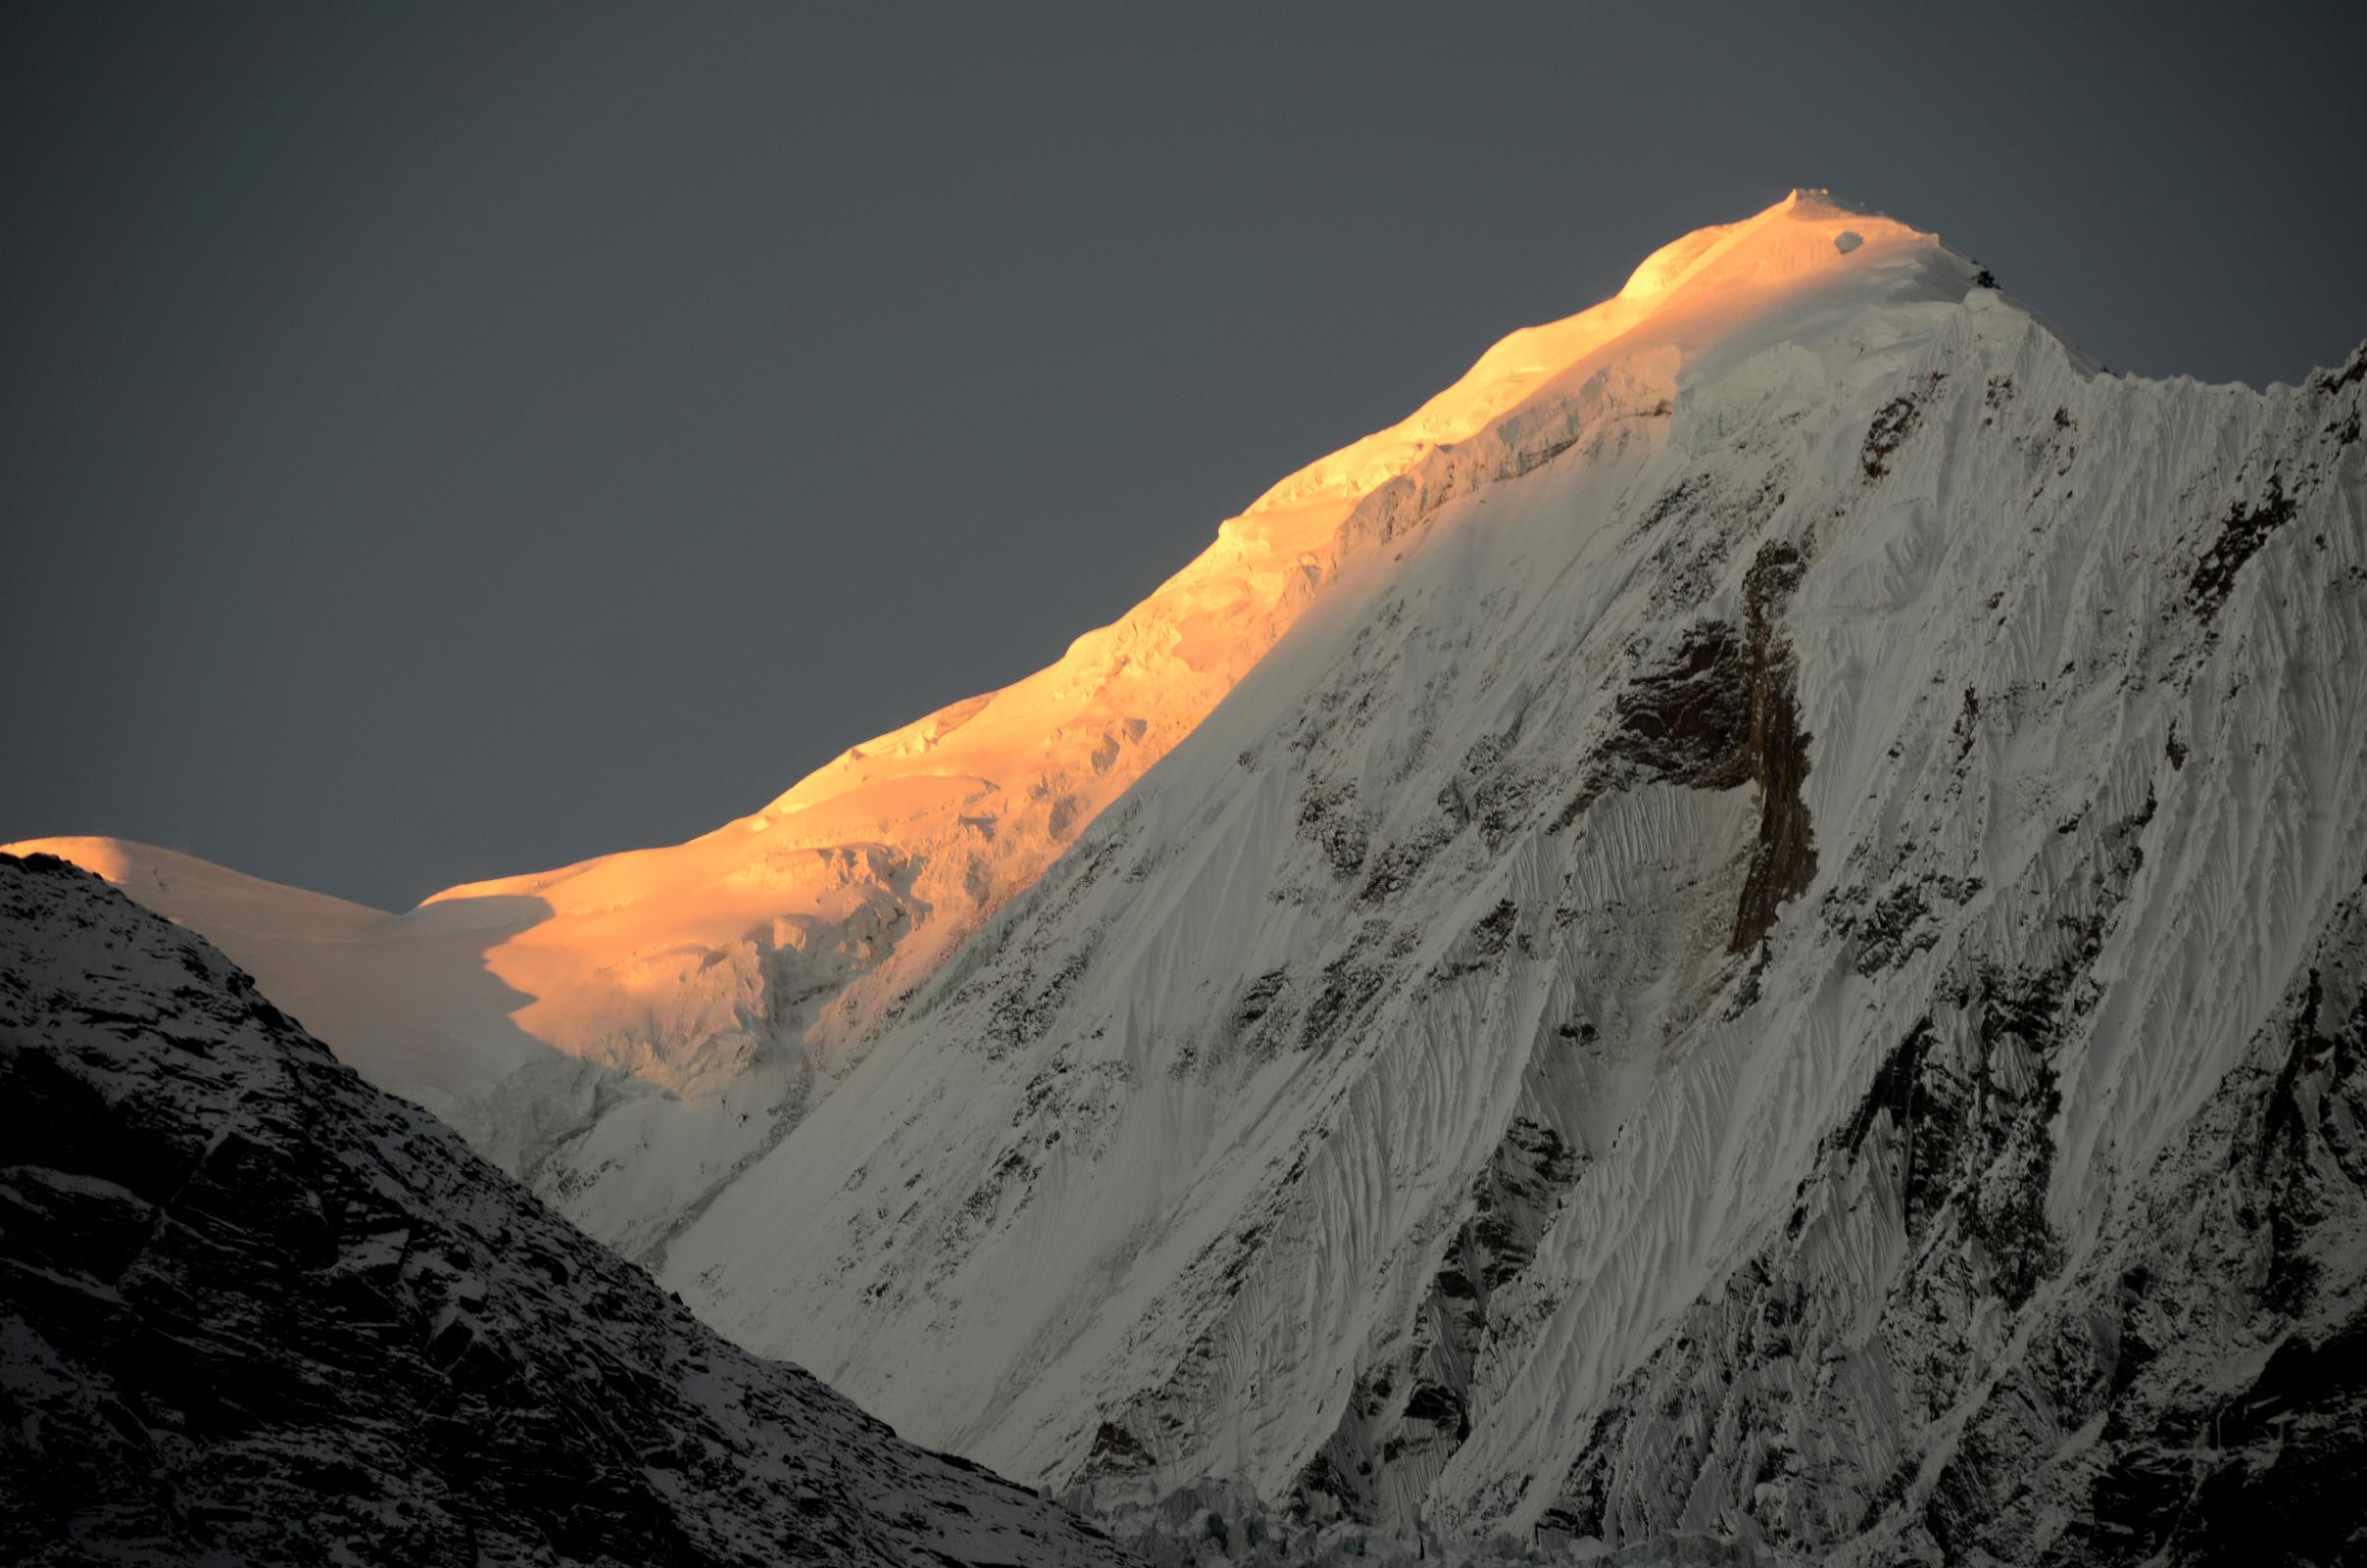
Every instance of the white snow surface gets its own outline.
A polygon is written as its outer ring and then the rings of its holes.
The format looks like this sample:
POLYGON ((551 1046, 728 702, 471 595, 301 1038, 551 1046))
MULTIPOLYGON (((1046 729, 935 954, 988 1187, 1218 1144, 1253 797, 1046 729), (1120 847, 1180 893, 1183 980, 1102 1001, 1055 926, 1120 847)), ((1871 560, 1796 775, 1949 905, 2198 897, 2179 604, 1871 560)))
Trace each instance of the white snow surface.
MULTIPOLYGON (((1961 1553, 1934 1517, 1994 1399, 2145 1232, 2136 1215, 2190 1175, 2196 1138, 2294 1017, 2303 974, 2325 970, 2330 1018, 2350 1001, 2353 909, 2367 862, 2367 446, 2358 442, 2361 367, 2266 391, 2108 375, 1931 234, 1804 191, 1752 218, 1664 246, 1610 302, 1506 339, 1423 410, 1280 482, 1152 598, 1040 674, 858 747, 759 812, 690 843, 452 891, 393 917, 108 840, 38 841, 205 933, 368 1075, 434 1107, 745 1346, 800 1361, 906 1433, 1126 1518, 1287 1511, 1303 1527, 1605 1541, 1739 1540, 1767 1554, 1961 1553), (1915 1112, 1882 1101, 1895 1060, 1963 1063, 1991 1134, 1919 1208, 1915 1112), (1750 714, 1731 756, 1695 766, 1675 680, 1750 714), (1785 1297, 1786 1349, 1714 1318, 1760 1278, 1785 1297)), ((2058 1537, 2102 1459, 2093 1423, 2059 1411, 2025 1455, 2049 1469, 2017 1538, 2033 1554, 2058 1537)), ((2334 1248, 2318 1306, 2226 1330, 2254 1345, 2342 1322, 2358 1251, 2334 1248)))

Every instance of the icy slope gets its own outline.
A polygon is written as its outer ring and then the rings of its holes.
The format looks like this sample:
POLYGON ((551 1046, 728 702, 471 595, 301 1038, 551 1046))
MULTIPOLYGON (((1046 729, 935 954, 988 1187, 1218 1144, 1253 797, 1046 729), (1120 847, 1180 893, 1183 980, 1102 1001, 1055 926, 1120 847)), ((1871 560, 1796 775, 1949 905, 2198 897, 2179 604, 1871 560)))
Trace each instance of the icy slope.
POLYGON ((1932 238, 1821 203, 1797 203, 1662 252, 1614 307, 1659 303, 1535 380, 1478 437, 1433 449, 1349 513, 1333 583, 1217 709, 917 994, 816 1113, 722 1191, 667 1251, 664 1277, 726 1333, 805 1360, 909 1429, 1112 1510, 1188 1524, 1197 1505, 1377 1529, 1634 1542, 1703 1534, 1812 1561, 2205 1559, 2266 1515, 2327 1503, 2333 1535, 2288 1534, 2296 1557, 2334 1560, 2362 1462, 2361 908, 2367 866, 2367 361, 2268 392, 2104 375, 1932 238))
POLYGON ((60 860, 0 858, 0 1556, 13 1563, 109 1561, 1027 1563, 1116 1564, 1120 1554, 1057 1508, 974 1467, 914 1449, 796 1368, 753 1358, 701 1326, 634 1270, 553 1215, 429 1117, 368 1087, 290 1022, 214 950, 60 860))
POLYGON ((1086 634, 1052 667, 853 749, 758 812, 682 846, 609 856, 552 872, 457 887, 395 916, 260 882, 160 849, 101 839, 27 840, 10 849, 59 854, 119 883, 151 906, 209 935, 375 1084, 423 1102, 587 1228, 635 1255, 656 1256, 679 1221, 793 1125, 938 964, 1236 684, 1397 507, 1397 488, 1475 483, 1491 452, 1534 454, 1553 433, 1525 430, 1516 410, 1609 343, 1683 330, 1697 339, 1789 292, 1889 276, 1912 231, 1801 192, 1748 221, 1693 233, 1650 258, 1620 296, 1565 320, 1514 333, 1407 418, 1288 477, 1222 529, 1211 548, 1113 625, 1086 634))

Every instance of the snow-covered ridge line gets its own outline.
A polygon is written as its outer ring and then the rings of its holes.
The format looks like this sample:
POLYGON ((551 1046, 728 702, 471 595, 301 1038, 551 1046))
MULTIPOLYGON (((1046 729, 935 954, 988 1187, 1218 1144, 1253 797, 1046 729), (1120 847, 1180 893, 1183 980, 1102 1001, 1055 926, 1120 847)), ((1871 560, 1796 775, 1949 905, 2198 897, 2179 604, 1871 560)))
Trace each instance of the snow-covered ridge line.
POLYGON ((1921 286, 1930 262, 1950 279, 1970 270, 1929 236, 1801 191, 1753 218, 1681 239, 1646 262, 1620 296, 1565 320, 1513 333, 1405 420, 1307 466, 1220 528, 1216 543, 1115 623, 1081 636, 1056 665, 853 748, 755 813, 687 843, 453 888, 397 916, 314 898, 144 846, 100 839, 30 840, 14 848, 65 855, 211 936, 375 1082, 428 1105, 603 1239, 650 1256, 685 1214, 784 1134, 950 954, 1234 688, 1350 563, 1455 496, 1562 451, 1588 409, 1624 397, 1645 419, 1666 401, 1680 343, 1708 342, 1834 289, 1921 286))

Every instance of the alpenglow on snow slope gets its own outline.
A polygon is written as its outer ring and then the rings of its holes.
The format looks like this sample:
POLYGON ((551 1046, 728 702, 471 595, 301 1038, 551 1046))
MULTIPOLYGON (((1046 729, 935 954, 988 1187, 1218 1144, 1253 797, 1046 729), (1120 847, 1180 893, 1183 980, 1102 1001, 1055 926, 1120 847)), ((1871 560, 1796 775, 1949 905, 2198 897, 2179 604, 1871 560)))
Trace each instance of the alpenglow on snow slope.
MULTIPOLYGON (((1538 389, 1657 320, 1721 315, 1715 296, 1735 282, 1811 273, 1834 250, 1805 220, 1840 210, 1809 192, 1744 222, 1691 234, 1652 256, 1617 298, 1565 320, 1514 333, 1406 418, 1287 477, 1222 528, 1210 548, 1114 624, 1084 635, 1050 668, 853 748, 759 811, 682 846, 603 857, 555 871, 454 887, 400 916, 265 882, 173 852, 115 840, 54 837, 7 847, 70 858, 207 935, 375 1083, 434 1109, 588 1230, 634 1257, 655 1261, 683 1218, 786 1133, 958 946, 1238 683, 1365 542, 1370 517, 1395 506, 1393 485, 1477 484, 1538 389)), ((1869 219, 1852 269, 1872 274, 1911 231, 1869 219)))
POLYGON ((1277 486, 1153 599, 1043 675, 853 752, 762 813, 687 846, 449 894, 401 918, 337 906, 331 943, 292 894, 127 845, 58 846, 218 942, 381 1083, 405 1060, 463 1126, 744 1345, 799 1360, 911 1436, 1221 1551, 1251 1515, 1271 1531, 1632 1544, 1718 1537, 1779 1561, 2200 1562, 2247 1539, 2311 1562, 2356 1553, 2367 1450, 2367 360, 2265 391, 2110 376, 1931 235, 1807 193, 1655 252, 1614 301, 1503 343, 1430 408, 1277 486))
POLYGON ((374 1082, 437 1111, 587 1229, 634 1257, 657 1258, 681 1218, 786 1133, 957 947, 1221 699, 1310 604, 1361 539, 1359 509, 1395 479, 1439 467, 1455 444, 1482 434, 1558 372, 1652 316, 1692 260, 1754 225, 1695 234, 1662 252, 1622 297, 1563 322, 1514 333, 1405 419, 1299 471, 1220 528, 1217 542, 1116 622, 1079 637, 1060 662, 1015 685, 958 703, 845 753, 762 809, 682 846, 607 856, 557 870, 448 889, 400 916, 248 877, 171 851, 110 839, 49 837, 5 847, 69 858, 206 934, 374 1082))

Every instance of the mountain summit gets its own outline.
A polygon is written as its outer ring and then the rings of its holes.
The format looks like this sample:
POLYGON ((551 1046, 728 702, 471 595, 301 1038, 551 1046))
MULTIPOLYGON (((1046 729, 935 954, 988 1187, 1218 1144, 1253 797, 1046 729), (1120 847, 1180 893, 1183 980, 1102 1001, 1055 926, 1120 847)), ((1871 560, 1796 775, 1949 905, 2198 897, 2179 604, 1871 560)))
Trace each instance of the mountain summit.
POLYGON ((401 917, 346 912, 128 846, 62 847, 220 941, 371 1073, 409 1052, 465 1127, 745 1346, 798 1358, 891 1421, 1141 1530, 1219 1543, 1458 1537, 1618 1546, 1706 1536, 1777 1561, 2203 1562, 2276 1521, 2295 1561, 2355 1553, 2367 1408, 2367 359, 2267 391, 2111 377, 1934 236, 1801 191, 1762 214, 1662 247, 1612 301, 1504 340, 1422 410, 1280 482, 1146 603, 1040 674, 856 749, 761 812, 688 845, 455 892, 401 917))

